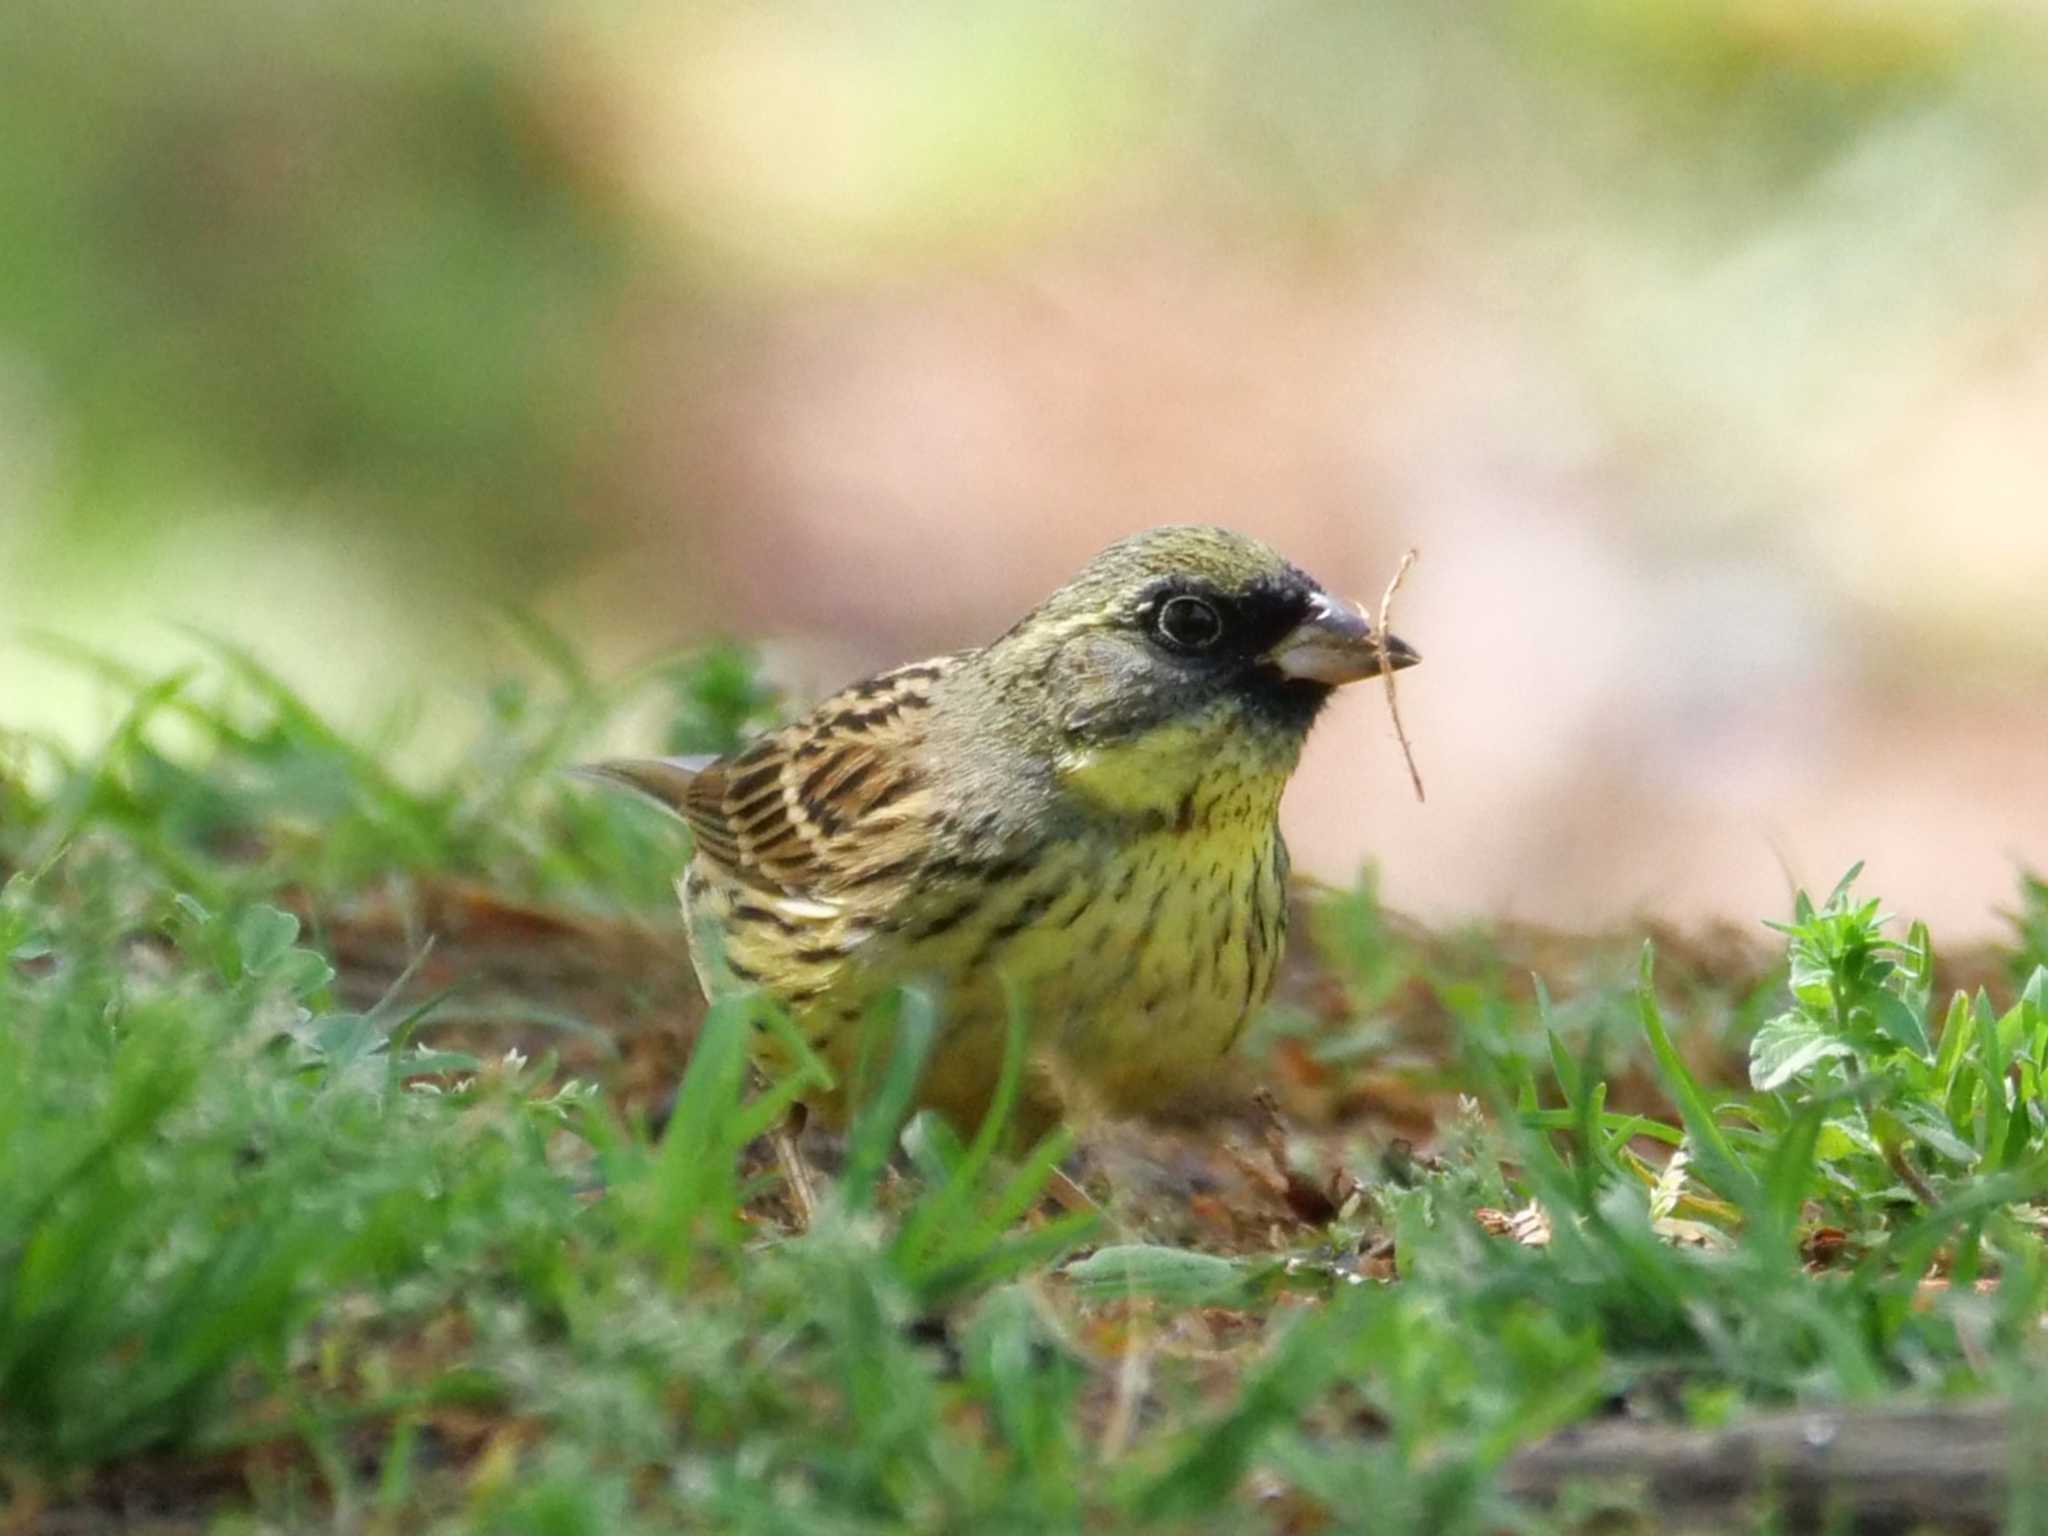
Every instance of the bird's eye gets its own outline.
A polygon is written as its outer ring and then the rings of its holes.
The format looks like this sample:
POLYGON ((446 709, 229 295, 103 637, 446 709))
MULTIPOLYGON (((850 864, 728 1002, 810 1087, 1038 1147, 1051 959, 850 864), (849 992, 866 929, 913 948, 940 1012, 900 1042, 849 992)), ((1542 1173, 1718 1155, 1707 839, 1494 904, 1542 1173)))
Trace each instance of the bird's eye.
POLYGON ((1185 651, 1198 651, 1208 649, 1220 639, 1224 628, 1223 619, 1215 605, 1202 598, 1183 595, 1173 597, 1160 606, 1154 618, 1155 632, 1161 640, 1174 649, 1185 651))

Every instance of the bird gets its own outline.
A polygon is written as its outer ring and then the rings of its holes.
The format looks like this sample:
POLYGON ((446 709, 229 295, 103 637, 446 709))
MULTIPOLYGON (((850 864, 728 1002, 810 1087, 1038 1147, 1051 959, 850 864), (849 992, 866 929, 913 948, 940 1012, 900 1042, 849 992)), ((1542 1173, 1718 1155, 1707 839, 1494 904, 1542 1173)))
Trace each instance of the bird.
MULTIPOLYGON (((1139 1117, 1169 1104, 1226 1054, 1270 994, 1286 935, 1289 858, 1277 810, 1310 730, 1337 687, 1417 664, 1420 655, 1259 540, 1221 527, 1171 524, 1119 540, 993 641, 857 681, 792 722, 723 757, 617 759, 589 765, 590 775, 645 795, 686 822, 694 844, 679 886, 694 967, 708 998, 756 988, 774 998, 835 1079, 803 1100, 812 1118, 843 1124, 866 1012, 899 985, 926 987, 939 1018, 916 1098, 970 1133, 988 1109, 1004 1062, 1013 994, 1023 1007, 1033 1068, 1015 1107, 1019 1134, 1036 1135, 1073 1112, 1139 1117)), ((787 1043, 769 1029, 753 1039, 755 1064, 770 1077, 795 1069, 787 1043)))

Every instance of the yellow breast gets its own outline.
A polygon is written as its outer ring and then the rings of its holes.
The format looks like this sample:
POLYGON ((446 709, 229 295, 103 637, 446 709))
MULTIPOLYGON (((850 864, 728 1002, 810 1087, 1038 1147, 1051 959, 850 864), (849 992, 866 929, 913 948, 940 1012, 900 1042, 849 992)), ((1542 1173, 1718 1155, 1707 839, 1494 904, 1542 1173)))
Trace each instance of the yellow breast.
MULTIPOLYGON (((706 984, 759 983, 779 996, 844 1083, 859 1056, 861 1011, 883 990, 908 980, 930 985, 941 1004, 941 1028, 920 1093, 965 1130, 977 1123, 996 1082, 1005 1045, 1009 988, 1026 1004, 1034 1069, 1023 1115, 1028 1131, 1077 1106, 1123 1114, 1158 1108, 1214 1068, 1270 991, 1284 937, 1286 854, 1274 821, 1279 793, 1290 765, 1218 750, 1218 744, 1148 739, 1125 752, 1095 755, 1070 765, 1069 785, 1095 809, 1081 834, 1053 838, 987 874, 910 881, 889 912, 783 913, 756 893, 740 895, 694 876, 685 894, 699 951, 718 945, 729 968, 706 984), (1184 769, 1191 751, 1208 770, 1191 783, 1184 769)), ((759 1055, 770 1072, 787 1068, 772 1039, 764 1038, 759 1055)), ((834 1119, 845 1106, 829 1094, 813 1106, 834 1119)))

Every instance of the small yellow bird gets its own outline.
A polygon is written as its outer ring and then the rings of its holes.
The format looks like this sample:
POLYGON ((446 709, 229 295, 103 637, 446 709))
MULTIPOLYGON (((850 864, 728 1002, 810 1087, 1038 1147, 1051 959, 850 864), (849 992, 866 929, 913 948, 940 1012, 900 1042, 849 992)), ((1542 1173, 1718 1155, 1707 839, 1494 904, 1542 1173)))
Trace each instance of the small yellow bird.
MULTIPOLYGON (((696 967, 707 996, 758 986, 780 1001, 841 1083, 808 1105, 828 1122, 839 1119, 867 1005, 906 981, 930 986, 941 1014, 919 1097, 970 1132, 988 1105, 1005 1055, 1008 986, 1025 1000, 1034 1064, 1018 1123, 1028 1133, 1059 1119, 1072 1096, 1115 1115, 1161 1108, 1213 1065, 1269 994, 1285 934, 1287 853, 1276 823, 1279 800, 1310 728, 1334 688, 1420 659, 1258 540, 1221 528, 1172 525, 1121 540, 991 644, 884 673, 846 689, 797 721, 722 759, 626 759, 590 771, 645 793, 686 820, 696 846, 680 888, 696 967)), ((769 1074, 790 1067, 779 1041, 763 1031, 755 1058, 769 1074)))

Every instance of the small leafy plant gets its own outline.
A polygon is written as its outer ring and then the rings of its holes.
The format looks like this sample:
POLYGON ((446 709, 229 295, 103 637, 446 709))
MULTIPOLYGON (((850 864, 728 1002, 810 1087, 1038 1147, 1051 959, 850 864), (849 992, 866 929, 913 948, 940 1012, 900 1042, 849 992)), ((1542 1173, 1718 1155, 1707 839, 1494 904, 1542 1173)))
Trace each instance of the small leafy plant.
POLYGON ((1914 923, 1903 940, 1888 939, 1879 902, 1853 899, 1854 869, 1818 909, 1801 893, 1792 924, 1778 925, 1789 941, 1791 1007, 1764 1024, 1751 1046, 1751 1084, 1765 1096, 1756 1107, 1757 1126, 1767 1135, 1783 1135, 1803 1116, 1817 1116, 1810 1194, 1843 1223, 1884 1225, 1938 1209, 1982 1175, 2013 1174, 2035 1185, 2048 1167, 2048 1107, 2042 1097, 2042 1072, 2048 1057, 2048 971, 2036 966, 2013 1005, 2000 1013, 1985 993, 1955 995, 1936 1024, 1931 1010, 1934 958, 1925 924, 1914 923))

